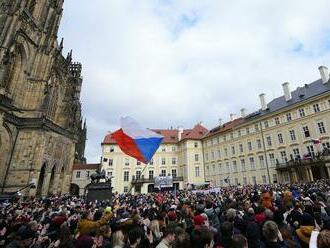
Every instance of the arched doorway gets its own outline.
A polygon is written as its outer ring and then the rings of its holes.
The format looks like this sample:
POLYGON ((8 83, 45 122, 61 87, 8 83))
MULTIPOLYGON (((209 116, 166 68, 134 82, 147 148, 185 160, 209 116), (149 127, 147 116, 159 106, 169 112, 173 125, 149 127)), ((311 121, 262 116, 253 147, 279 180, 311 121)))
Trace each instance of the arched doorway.
POLYGON ((147 191, 149 192, 147 193, 152 193, 154 190, 154 184, 149 184, 148 187, 147 191))
POLYGON ((54 182, 55 174, 56 166, 53 166, 53 168, 51 172, 51 175, 49 183, 48 191, 48 195, 50 195, 54 193, 54 182))
POLYGON ((77 184, 71 183, 70 186, 70 194, 73 195, 79 196, 79 186, 77 184))
POLYGON ((42 190, 45 177, 46 164, 45 162, 42 166, 40 171, 37 185, 36 196, 40 197, 42 193, 42 190))
POLYGON ((61 195, 63 189, 64 181, 64 167, 62 167, 60 174, 59 180, 58 183, 57 193, 60 195, 61 195))

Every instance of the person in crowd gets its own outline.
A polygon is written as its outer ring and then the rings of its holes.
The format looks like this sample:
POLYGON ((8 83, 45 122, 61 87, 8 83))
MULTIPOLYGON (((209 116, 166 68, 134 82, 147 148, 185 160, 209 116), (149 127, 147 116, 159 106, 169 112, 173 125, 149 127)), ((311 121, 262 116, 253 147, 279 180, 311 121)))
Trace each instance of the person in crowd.
POLYGON ((176 239, 175 227, 173 226, 169 226, 165 228, 163 233, 163 237, 161 241, 156 247, 157 248, 171 248, 174 243, 176 239))
POLYGON ((248 242, 246 238, 245 236, 244 238, 244 236, 240 234, 237 234, 233 236, 232 241, 232 248, 246 248, 250 247, 248 246, 248 242))

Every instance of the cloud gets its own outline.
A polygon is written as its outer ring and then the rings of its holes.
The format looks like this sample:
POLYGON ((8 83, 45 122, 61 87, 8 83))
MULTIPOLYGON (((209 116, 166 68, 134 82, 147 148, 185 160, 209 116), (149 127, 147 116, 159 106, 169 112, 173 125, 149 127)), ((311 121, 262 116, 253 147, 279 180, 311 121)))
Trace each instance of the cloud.
POLYGON ((321 0, 316 3, 309 1, 266 1, 260 0, 242 1, 187 0, 179 1, 166 0, 142 1, 125 0, 111 1, 101 0, 95 1, 81 0, 77 8, 77 1, 67 0, 64 5, 64 14, 59 36, 65 38, 65 49, 74 49, 74 58, 82 62, 84 80, 82 92, 83 112, 87 119, 88 126, 87 157, 90 162, 98 161, 101 154, 100 144, 107 131, 118 129, 119 117, 129 115, 137 119, 146 127, 166 128, 181 125, 188 128, 201 121, 209 128, 215 127, 219 118, 228 121, 230 112, 238 115, 240 108, 245 107, 249 113, 259 108, 258 93, 265 92, 267 101, 282 94, 281 83, 289 80, 291 90, 302 84, 311 82, 319 78, 317 67, 321 64, 330 64, 330 35, 328 10, 330 6, 330 1, 321 0))

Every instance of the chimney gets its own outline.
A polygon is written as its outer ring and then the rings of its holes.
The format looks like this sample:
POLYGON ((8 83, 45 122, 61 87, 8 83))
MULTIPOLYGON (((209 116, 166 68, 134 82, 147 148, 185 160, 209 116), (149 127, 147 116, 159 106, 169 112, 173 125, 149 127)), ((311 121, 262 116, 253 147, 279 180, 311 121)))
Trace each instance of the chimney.
POLYGON ((261 108, 263 111, 267 109, 267 107, 265 99, 265 95, 266 94, 262 93, 259 95, 261 106, 261 108))
POLYGON ((222 119, 220 118, 219 117, 218 122, 219 126, 223 125, 222 124, 222 119))
POLYGON ((242 119, 243 118, 246 116, 246 109, 244 108, 243 107, 240 111, 242 119))
POLYGON ((235 114, 231 113, 230 116, 230 120, 233 121, 234 119, 235 114))
POLYGON ((181 127, 178 127, 178 140, 180 141, 182 138, 183 131, 183 127, 179 126, 181 127))
POLYGON ((318 68, 320 72, 321 77, 323 84, 327 83, 329 80, 329 74, 328 69, 327 67, 322 65, 323 66, 321 66, 318 68))
POLYGON ((284 94, 285 100, 288 101, 292 99, 291 93, 289 87, 289 82, 286 82, 282 84, 282 86, 284 94))

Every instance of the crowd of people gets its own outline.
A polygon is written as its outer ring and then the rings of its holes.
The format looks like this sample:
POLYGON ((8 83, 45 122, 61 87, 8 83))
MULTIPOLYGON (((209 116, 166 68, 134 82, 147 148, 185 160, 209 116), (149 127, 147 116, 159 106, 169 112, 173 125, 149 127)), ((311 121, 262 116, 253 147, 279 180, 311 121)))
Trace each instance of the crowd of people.
POLYGON ((67 247, 88 248, 92 247, 121 248, 131 247, 152 248, 183 248, 187 247, 192 248, 259 248, 285 247, 289 248, 298 247, 330 248, 330 180, 322 180, 312 183, 289 185, 265 185, 233 186, 221 188, 217 192, 203 191, 194 192, 190 191, 162 192, 136 195, 120 194, 114 195, 111 203, 106 201, 88 203, 82 198, 71 196, 63 196, 38 199, 34 198, 19 199, 0 203, 0 247, 16 248, 29 247, 35 248, 52 247, 67 247))

